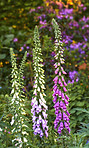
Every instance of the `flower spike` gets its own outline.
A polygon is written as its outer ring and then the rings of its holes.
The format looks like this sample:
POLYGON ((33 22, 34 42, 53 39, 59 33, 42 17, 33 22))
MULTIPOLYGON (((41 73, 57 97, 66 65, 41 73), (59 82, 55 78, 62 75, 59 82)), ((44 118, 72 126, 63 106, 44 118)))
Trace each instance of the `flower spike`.
POLYGON ((45 97, 46 96, 44 92, 45 88, 44 73, 43 66, 42 62, 43 62, 41 50, 41 47, 39 38, 39 34, 37 26, 36 26, 34 30, 34 42, 35 48, 33 50, 33 58, 34 74, 34 84, 33 88, 34 88, 32 101, 31 102, 32 107, 31 111, 32 115, 33 126, 34 134, 37 135, 37 134, 41 137, 43 137, 44 133, 45 134, 47 138, 48 136, 48 130, 47 121, 48 123, 47 118, 47 114, 46 112, 48 108, 46 104, 45 97))
POLYGON ((64 65, 63 51, 64 51, 62 46, 62 42, 61 31, 56 21, 55 20, 55 19, 52 20, 55 36, 55 58, 54 56, 56 63, 54 64, 55 68, 55 75, 56 75, 54 79, 53 78, 54 83, 53 90, 54 91, 53 96, 53 100, 55 111, 56 118, 54 122, 54 128, 57 129, 57 130, 59 134, 63 134, 66 133, 66 134, 70 133, 69 121, 69 117, 70 115, 67 109, 68 103, 69 105, 68 101, 69 99, 67 95, 66 96, 67 89, 66 87, 67 85, 64 79, 64 76, 66 73, 63 68, 62 65, 63 63, 64 65))

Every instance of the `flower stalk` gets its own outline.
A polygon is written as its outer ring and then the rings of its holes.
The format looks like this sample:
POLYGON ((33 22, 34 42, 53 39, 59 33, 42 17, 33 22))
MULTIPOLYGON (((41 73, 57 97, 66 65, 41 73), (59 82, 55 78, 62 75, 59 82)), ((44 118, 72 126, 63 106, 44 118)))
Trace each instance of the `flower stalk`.
POLYGON ((22 147, 25 145, 25 146, 28 144, 26 144, 28 140, 27 139, 28 134, 27 131, 28 126, 27 125, 27 121, 25 107, 25 96, 23 90, 22 92, 23 86, 23 78, 22 80, 23 75, 25 62, 26 60, 27 52, 25 52, 25 53, 20 66, 18 71, 18 68, 17 68, 15 55, 12 48, 11 47, 10 51, 12 67, 11 78, 12 78, 11 83, 12 81, 12 88, 10 96, 11 100, 10 99, 10 104, 9 111, 12 115, 11 121, 10 124, 12 129, 11 132, 13 134, 13 138, 12 143, 13 145, 19 147, 17 148, 22 147))
POLYGON ((33 88, 34 88, 32 101, 31 102, 32 107, 31 111, 32 115, 33 126, 34 134, 37 135, 38 135, 42 138, 45 133, 46 137, 48 137, 48 130, 47 121, 48 123, 47 118, 47 113, 46 113, 48 109, 48 107, 47 107, 45 99, 46 95, 44 92, 45 88, 44 73, 43 66, 42 62, 43 62, 41 50, 41 47, 39 38, 39 34, 37 26, 36 26, 34 30, 34 46, 35 46, 33 50, 33 59, 34 75, 34 84, 33 88))
POLYGON ((64 50, 62 46, 62 42, 61 31, 56 21, 54 19, 52 20, 55 36, 55 58, 54 56, 56 63, 54 64, 55 70, 55 78, 53 79, 54 83, 53 90, 54 94, 53 92, 53 100, 55 111, 56 118, 54 122, 54 128, 57 129, 57 132, 62 135, 62 134, 66 135, 66 134, 70 133, 70 129, 69 125, 70 125, 69 121, 69 117, 70 115, 67 109, 68 103, 69 105, 68 99, 69 101, 69 98, 66 93, 67 91, 66 85, 67 87, 67 85, 65 81, 64 76, 67 73, 64 70, 62 65, 64 64, 63 52, 64 50))

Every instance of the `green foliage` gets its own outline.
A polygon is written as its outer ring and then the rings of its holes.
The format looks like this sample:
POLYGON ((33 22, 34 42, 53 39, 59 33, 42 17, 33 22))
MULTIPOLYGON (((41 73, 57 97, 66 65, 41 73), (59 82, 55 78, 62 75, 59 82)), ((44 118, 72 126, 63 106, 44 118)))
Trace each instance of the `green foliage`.
MULTIPOLYGON (((82 123, 81 121, 81 126, 78 127, 80 128, 77 133, 79 135, 81 135, 81 143, 82 143, 86 144, 84 142, 88 140, 89 138, 89 123, 82 123)), ((76 110, 84 113, 82 114, 86 114, 85 115, 88 119, 89 122, 89 111, 88 111, 85 109, 79 108, 81 109, 77 108, 76 109, 76 110)), ((86 147, 88 147, 89 145, 89 144, 85 146, 86 147)))
POLYGON ((80 75, 80 79, 76 84, 76 82, 73 84, 69 84, 68 88, 69 90, 69 99, 70 97, 69 104, 69 111, 71 115, 70 116, 70 126, 72 130, 72 132, 76 132, 79 128, 81 122, 83 122, 88 123, 88 119, 89 121, 87 114, 83 114, 85 113, 80 111, 81 110, 76 110, 76 108, 81 108, 82 106, 82 109, 87 109, 88 111, 89 107, 89 103, 88 99, 89 93, 88 88, 86 87, 88 83, 88 78, 84 79, 86 78, 82 77, 81 73, 80 75), (84 85, 81 85, 82 84, 84 85))

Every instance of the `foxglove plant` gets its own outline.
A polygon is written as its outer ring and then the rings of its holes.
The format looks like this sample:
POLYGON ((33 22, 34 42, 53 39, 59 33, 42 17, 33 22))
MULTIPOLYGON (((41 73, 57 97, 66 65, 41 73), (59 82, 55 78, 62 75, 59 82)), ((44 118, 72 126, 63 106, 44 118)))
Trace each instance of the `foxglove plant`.
POLYGON ((43 66, 42 62, 43 62, 41 50, 41 47, 39 38, 39 34, 37 26, 36 26, 34 30, 34 42, 35 48, 33 50, 33 58, 34 74, 34 84, 33 88, 34 88, 32 101, 31 102, 32 107, 31 111, 32 115, 33 126, 34 134, 36 135, 40 135, 38 136, 43 137, 44 133, 45 134, 47 138, 48 136, 48 130, 47 121, 48 123, 47 118, 47 114, 46 112, 48 108, 46 104, 45 97, 46 96, 44 92, 45 88, 44 73, 43 66))
POLYGON ((53 90, 54 94, 53 92, 53 100, 55 111, 56 118, 54 122, 54 128, 58 130, 56 131, 60 134, 66 134, 70 133, 70 129, 69 125, 70 125, 69 121, 69 117, 70 115, 67 109, 68 104, 69 104, 68 102, 69 98, 66 93, 67 91, 66 87, 67 85, 64 79, 64 76, 66 73, 63 68, 62 64, 64 64, 63 51, 64 51, 62 47, 62 43, 61 38, 62 40, 61 33, 60 29, 56 21, 54 19, 52 20, 55 36, 55 57, 54 55, 56 63, 54 64, 55 68, 55 75, 56 75, 54 79, 53 78, 54 83, 53 90))
POLYGON ((11 121, 10 123, 12 131, 10 132, 14 135, 13 138, 12 143, 13 145, 19 147, 17 148, 22 147, 25 145, 26 146, 27 144, 27 140, 28 142, 27 137, 28 135, 27 130, 28 126, 27 125, 27 119, 25 115, 26 115, 25 106, 25 98, 23 90, 22 92, 23 86, 23 81, 22 76, 23 78, 23 72, 26 59, 27 53, 26 51, 25 53, 20 66, 18 71, 18 68, 17 68, 15 55, 12 48, 11 47, 10 51, 12 67, 11 78, 12 78, 11 83, 12 81, 12 88, 10 96, 11 96, 10 105, 9 110, 12 115, 11 121))

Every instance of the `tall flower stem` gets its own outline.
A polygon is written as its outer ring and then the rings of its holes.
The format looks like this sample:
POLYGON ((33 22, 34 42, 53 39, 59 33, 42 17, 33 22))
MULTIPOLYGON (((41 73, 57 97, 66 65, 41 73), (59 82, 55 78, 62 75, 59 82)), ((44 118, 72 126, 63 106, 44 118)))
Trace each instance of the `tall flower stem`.
POLYGON ((10 124, 12 129, 11 132, 13 135, 12 145, 15 146, 17 146, 17 148, 22 147, 27 146, 27 141, 28 141, 27 139, 28 135, 27 130, 28 126, 27 125, 27 121, 25 107, 25 96, 23 90, 22 91, 24 83, 22 77, 23 79, 23 75, 24 69, 27 53, 26 51, 25 53, 20 66, 19 69, 17 67, 15 55, 12 48, 10 50, 11 57, 12 69, 11 77, 12 77, 11 83, 12 81, 12 88, 10 96, 11 96, 10 102, 9 111, 12 115, 12 118, 10 124))
POLYGON ((41 50, 41 47, 39 38, 39 34, 37 26, 36 26, 34 30, 34 46, 35 46, 33 50, 33 59, 34 75, 34 84, 33 88, 34 88, 32 101, 31 103, 32 107, 31 111, 32 115, 33 126, 34 134, 37 135, 37 134, 41 137, 43 137, 44 133, 45 134, 47 138, 48 134, 47 118, 47 114, 46 112, 48 108, 46 104, 46 103, 45 99, 46 95, 44 92, 45 88, 44 73, 43 66, 42 62, 43 62, 41 50))
POLYGON ((69 132, 70 134, 70 130, 69 125, 70 125, 69 121, 69 117, 70 115, 67 109, 67 107, 69 103, 68 101, 69 99, 66 93, 67 91, 66 85, 67 87, 67 85, 65 81, 64 76, 67 73, 64 70, 63 65, 65 62, 63 61, 65 61, 63 57, 63 52, 64 50, 62 46, 62 42, 61 31, 56 21, 54 19, 52 20, 55 36, 55 58, 54 56, 56 63, 54 64, 55 70, 55 75, 56 75, 54 79, 53 78, 54 83, 53 90, 54 91, 53 96, 53 100, 55 111, 56 118, 54 122, 54 128, 58 130, 56 131, 60 134, 58 135, 68 135, 69 132))

